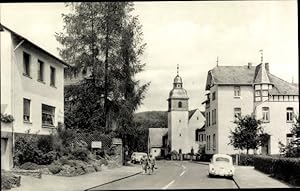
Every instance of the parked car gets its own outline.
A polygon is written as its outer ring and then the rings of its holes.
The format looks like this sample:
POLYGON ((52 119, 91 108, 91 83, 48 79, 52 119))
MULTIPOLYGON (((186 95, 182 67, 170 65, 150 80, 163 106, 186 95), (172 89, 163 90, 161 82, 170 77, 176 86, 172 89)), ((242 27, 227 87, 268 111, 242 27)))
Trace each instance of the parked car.
POLYGON ((234 168, 232 158, 231 156, 224 154, 214 154, 209 165, 209 175, 210 177, 214 176, 218 176, 233 177, 234 173, 234 168))
POLYGON ((135 164, 136 163, 140 163, 142 158, 144 157, 142 156, 146 156, 147 158, 147 153, 139 152, 133 152, 131 156, 131 162, 135 164))

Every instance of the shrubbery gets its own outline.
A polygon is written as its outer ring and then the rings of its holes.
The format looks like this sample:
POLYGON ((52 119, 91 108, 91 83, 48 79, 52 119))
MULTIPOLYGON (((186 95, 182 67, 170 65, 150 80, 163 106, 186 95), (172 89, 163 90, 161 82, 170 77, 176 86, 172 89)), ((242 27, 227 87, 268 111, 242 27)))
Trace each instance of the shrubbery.
POLYGON ((290 183, 291 184, 296 185, 300 185, 300 159, 298 158, 283 158, 279 157, 263 156, 255 156, 253 159, 255 169, 259 170, 265 173, 270 174, 274 177, 285 181, 290 183))
POLYGON ((58 173, 62 170, 62 166, 60 165, 54 164, 52 164, 48 166, 49 171, 54 174, 57 174, 58 173))
POLYGON ((23 164, 19 167, 22 169, 27 170, 34 170, 39 169, 39 165, 36 164, 31 162, 27 162, 23 164))
POLYGON ((75 159, 85 161, 87 161, 88 157, 88 155, 89 151, 85 148, 77 148, 72 152, 72 156, 73 155, 75 159))
POLYGON ((57 159, 57 152, 53 151, 52 142, 52 138, 49 136, 41 136, 35 137, 31 135, 25 135, 17 138, 15 143, 14 156, 14 163, 19 166, 27 162, 35 163, 41 165, 51 164, 53 161, 57 159))
POLYGON ((10 189, 17 186, 20 186, 20 181, 21 177, 20 176, 16 176, 11 173, 6 172, 2 172, 1 170, 1 190, 10 189))
POLYGON ((244 154, 240 154, 240 158, 239 165, 244 166, 253 166, 254 164, 254 157, 257 155, 250 155, 244 154))

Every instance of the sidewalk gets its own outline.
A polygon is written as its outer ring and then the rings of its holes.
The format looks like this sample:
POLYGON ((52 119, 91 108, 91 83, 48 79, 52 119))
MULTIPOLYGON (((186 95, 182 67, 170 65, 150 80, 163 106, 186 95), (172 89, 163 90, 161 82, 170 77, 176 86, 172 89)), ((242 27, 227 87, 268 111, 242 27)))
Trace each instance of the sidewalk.
POLYGON ((40 179, 28 176, 22 176, 21 181, 21 186, 16 188, 12 188, 11 191, 33 191, 37 190, 42 191, 54 191, 52 190, 59 191, 82 191, 86 189, 122 178, 136 174, 141 172, 140 166, 122 166, 122 167, 111 169, 107 169, 100 172, 96 172, 79 176, 73 177, 67 177, 51 175, 42 175, 42 178, 40 179))
POLYGON ((280 181, 273 178, 269 177, 269 175, 263 173, 257 170, 255 170, 253 166, 235 166, 235 173, 234 178, 236 182, 239 186, 241 188, 289 188, 290 186, 280 181))

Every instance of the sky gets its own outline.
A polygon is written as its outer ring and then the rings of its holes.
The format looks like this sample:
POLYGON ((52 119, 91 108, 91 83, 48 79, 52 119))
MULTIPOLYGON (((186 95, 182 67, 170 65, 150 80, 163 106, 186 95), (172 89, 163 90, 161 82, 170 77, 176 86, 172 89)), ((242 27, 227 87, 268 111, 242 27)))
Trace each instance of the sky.
MULTIPOLYGON (((259 50, 263 49, 264 61, 269 63, 271 73, 289 82, 298 82, 299 77, 298 70, 298 31, 297 0, 287 1, 224 1, 152 2, 135 2, 134 15, 138 15, 143 28, 144 40, 147 44, 145 52, 141 59, 146 65, 145 70, 135 77, 143 83, 151 82, 145 98, 137 112, 157 110, 167 110, 167 100, 169 93, 173 86, 173 80, 176 75, 176 68, 179 64, 179 74, 183 80, 183 87, 187 90, 189 98, 189 109, 197 109, 204 110, 202 103, 205 99, 205 85, 208 71, 216 66, 217 56, 219 66, 239 66, 246 65, 250 62, 257 66, 260 61, 260 54, 259 50)), ((1 22, 8 27, 55 55, 59 57, 57 49, 60 45, 54 37, 55 32, 63 32, 64 25, 61 14, 71 11, 62 3, 2 3, 0 8, 1 22)))

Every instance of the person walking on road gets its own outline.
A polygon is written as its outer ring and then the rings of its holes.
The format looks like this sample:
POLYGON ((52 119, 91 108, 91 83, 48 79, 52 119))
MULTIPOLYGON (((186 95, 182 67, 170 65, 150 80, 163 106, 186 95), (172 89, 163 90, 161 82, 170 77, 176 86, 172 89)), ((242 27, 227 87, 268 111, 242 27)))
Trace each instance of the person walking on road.
POLYGON ((154 171, 154 169, 156 164, 155 157, 150 154, 149 163, 150 164, 149 167, 149 172, 151 169, 151 175, 154 171))
POLYGON ((148 164, 149 162, 148 157, 144 155, 141 160, 141 167, 144 174, 148 173, 147 172, 148 167, 149 165, 148 164))

